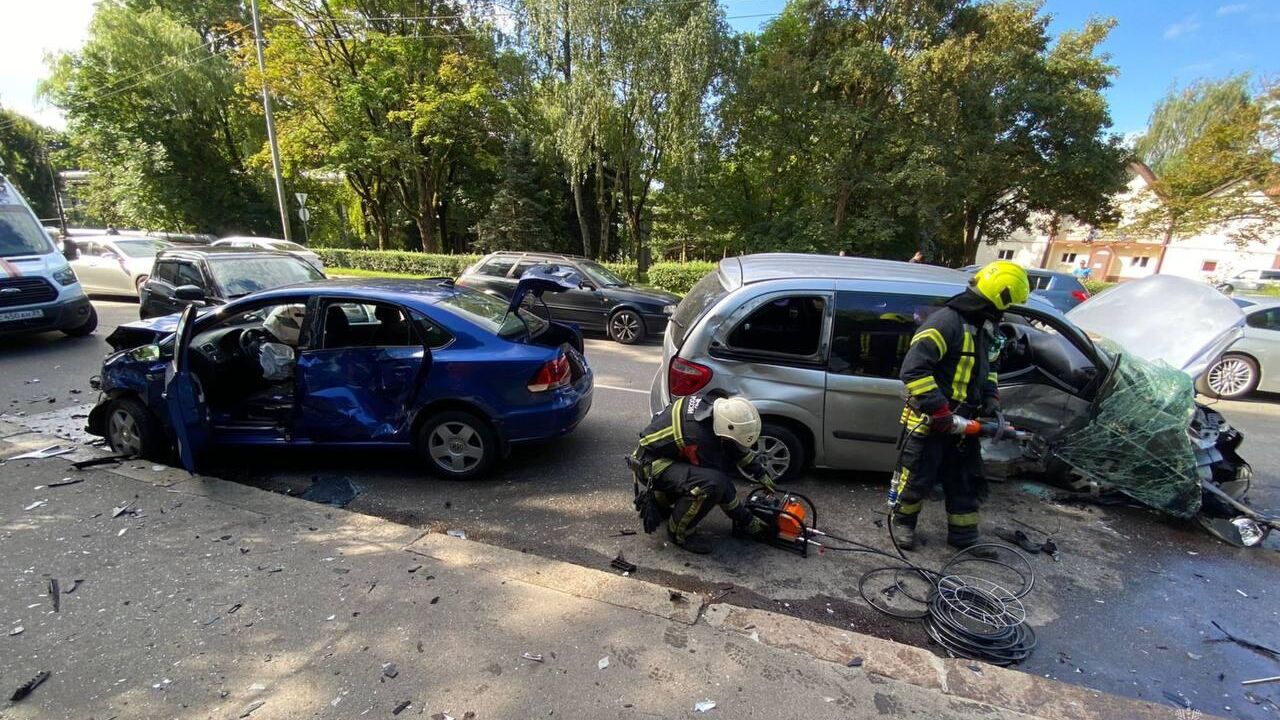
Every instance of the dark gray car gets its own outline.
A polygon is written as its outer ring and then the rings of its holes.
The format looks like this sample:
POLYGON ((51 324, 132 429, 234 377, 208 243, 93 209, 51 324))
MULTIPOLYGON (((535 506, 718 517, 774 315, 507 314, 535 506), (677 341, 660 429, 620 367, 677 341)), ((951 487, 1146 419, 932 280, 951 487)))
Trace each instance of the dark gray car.
MULTIPOLYGON (((1068 273, 1028 267, 1026 270, 1033 294, 1037 295, 1049 302, 1055 309, 1065 313, 1089 298, 1090 294, 1078 278, 1068 273)), ((970 275, 974 274, 981 266, 972 264, 961 270, 970 275)))

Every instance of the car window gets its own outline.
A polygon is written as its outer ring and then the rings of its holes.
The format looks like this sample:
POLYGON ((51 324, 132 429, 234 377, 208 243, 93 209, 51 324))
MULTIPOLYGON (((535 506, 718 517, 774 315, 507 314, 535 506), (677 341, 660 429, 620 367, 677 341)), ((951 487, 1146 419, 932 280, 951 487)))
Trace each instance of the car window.
POLYGON ((1238 277, 1245 279, 1257 279, 1260 274, 1259 270, 1253 269, 1255 270, 1247 270, 1239 273, 1238 277))
POLYGON ((611 271, 598 263, 588 261, 579 263, 580 268, 586 273, 590 280, 600 287, 621 287, 626 285, 626 281, 621 278, 611 271))
POLYGON ((503 257, 496 257, 484 263, 478 268, 477 273, 481 275, 496 277, 505 277, 507 274, 516 263, 515 258, 503 257))
POLYGON ((1280 331, 1280 307, 1275 307, 1249 314, 1247 318, 1247 323, 1250 327, 1274 331, 1280 331))
POLYGON ((102 256, 103 249, 100 243, 91 241, 81 241, 76 244, 81 254, 91 256, 102 256))
POLYGON ((178 262, 175 268, 175 277, 174 281, 175 286, 192 285, 203 288, 205 284, 203 277, 199 270, 193 263, 185 262, 178 262))
POLYGON ((773 299, 756 309, 730 332, 727 343, 731 349, 756 353, 802 357, 811 357, 818 353, 826 304, 825 297, 802 295, 773 299))
POLYGON ((526 272, 533 267, 537 267, 546 263, 540 260, 521 260, 515 264, 514 272, 512 272, 512 277, 519 278, 526 272))
POLYGON ((25 208, 19 205, 2 205, 0 209, 0 257, 14 257, 28 255, 42 255, 53 251, 52 241, 42 228, 25 208))
POLYGON ((1030 285, 1030 289, 1033 291, 1049 289, 1052 281, 1052 276, 1048 275, 1032 274, 1028 274, 1028 278, 1030 285))
POLYGON ((453 339, 452 334, 430 318, 413 311, 412 316, 419 334, 424 340, 427 347, 433 350, 442 348, 450 343, 453 339))
POLYGON ((837 296, 829 371, 838 374, 897 379, 912 337, 921 323, 947 300, 943 297, 871 293, 839 292, 837 296))
POLYGON ((670 329, 672 339, 677 347, 681 346, 687 333, 706 311, 720 300, 728 291, 722 282, 718 271, 711 271, 695 284, 676 307, 672 315, 670 329))
POLYGON ((422 346, 407 310, 393 304, 381 303, 347 302, 330 302, 325 308, 322 347, 326 349, 369 347, 399 347, 422 346))
POLYGON ((1268 280, 1280 280, 1280 270, 1267 270, 1261 272, 1261 279, 1268 280))
POLYGON ((115 241, 115 245, 126 257, 141 258, 153 257, 160 251, 170 246, 168 243, 162 241, 147 239, 137 239, 133 240, 119 240, 115 241))
POLYGON ((273 241, 262 243, 273 249, 286 252, 306 252, 307 248, 299 244, 289 241, 273 241))
POLYGON ((324 276, 309 263, 291 256, 275 256, 212 258, 207 262, 211 273, 228 298, 235 298, 254 292, 294 284, 322 280, 324 276))
POLYGON ((518 313, 508 313, 508 302, 488 294, 462 287, 456 287, 454 294, 442 299, 437 305, 505 339, 522 336, 527 332, 536 336, 548 325, 547 321, 521 308, 518 313))
POLYGON ((177 269, 177 263, 169 260, 162 260, 155 263, 151 275, 152 279, 163 281, 172 285, 176 285, 177 269))

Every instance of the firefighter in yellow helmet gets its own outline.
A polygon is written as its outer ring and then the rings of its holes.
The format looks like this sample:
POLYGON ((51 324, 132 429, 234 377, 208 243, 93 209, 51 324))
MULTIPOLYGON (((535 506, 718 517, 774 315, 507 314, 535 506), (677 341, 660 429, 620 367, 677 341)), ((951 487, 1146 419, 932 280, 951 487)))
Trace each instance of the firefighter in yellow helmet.
POLYGON ((947 542, 957 549, 977 544, 982 463, 978 438, 953 434, 955 416, 971 418, 994 416, 1000 408, 994 364, 1000 345, 995 339, 1003 312, 1012 305, 1025 303, 1031 291, 1025 270, 1010 261, 995 261, 978 270, 965 291, 947 300, 944 306, 930 316, 915 333, 902 364, 900 378, 905 383, 908 399, 902 415, 903 433, 900 459, 890 496, 896 496, 893 519, 895 536, 904 550, 916 547, 916 524, 925 499, 936 484, 943 485, 948 523, 947 542))

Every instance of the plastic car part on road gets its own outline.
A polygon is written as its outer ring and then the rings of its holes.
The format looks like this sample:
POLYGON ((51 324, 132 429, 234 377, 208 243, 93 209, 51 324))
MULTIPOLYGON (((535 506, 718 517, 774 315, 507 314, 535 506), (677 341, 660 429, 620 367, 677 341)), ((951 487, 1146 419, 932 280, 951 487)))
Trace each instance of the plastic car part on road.
POLYGON ((1096 405, 1097 413, 1085 427, 1065 434, 1054 446, 1055 454, 1091 478, 1156 510, 1180 517, 1189 517, 1200 511, 1201 492, 1194 449, 1188 432, 1195 410, 1192 380, 1187 374, 1162 362, 1150 362, 1126 353, 1112 343, 1104 342, 1103 347, 1117 359, 1114 374, 1096 405))

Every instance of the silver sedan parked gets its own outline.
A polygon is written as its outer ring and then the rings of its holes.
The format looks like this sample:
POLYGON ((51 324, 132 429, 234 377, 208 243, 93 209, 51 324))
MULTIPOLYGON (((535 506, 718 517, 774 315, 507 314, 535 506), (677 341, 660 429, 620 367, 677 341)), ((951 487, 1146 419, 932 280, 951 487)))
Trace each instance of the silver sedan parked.
POLYGON ((1236 297, 1232 299, 1245 311, 1246 326, 1241 337, 1233 343, 1219 359, 1212 364, 1201 379, 1200 389, 1209 395, 1229 399, 1243 398, 1255 391, 1280 392, 1280 298, 1248 297, 1236 297), (1275 375, 1269 374, 1268 369, 1277 371, 1275 375))
POLYGON ((227 246, 245 248, 255 248, 289 253, 304 260, 310 264, 317 270, 323 273, 325 269, 323 261, 316 253, 304 246, 294 242, 280 239, 248 236, 234 236, 220 239, 212 243, 212 246, 227 246))
POLYGON ((103 235, 86 238, 73 238, 79 255, 69 263, 87 294, 138 296, 142 285, 148 280, 157 253, 171 245, 167 242, 144 236, 114 235, 103 235))

